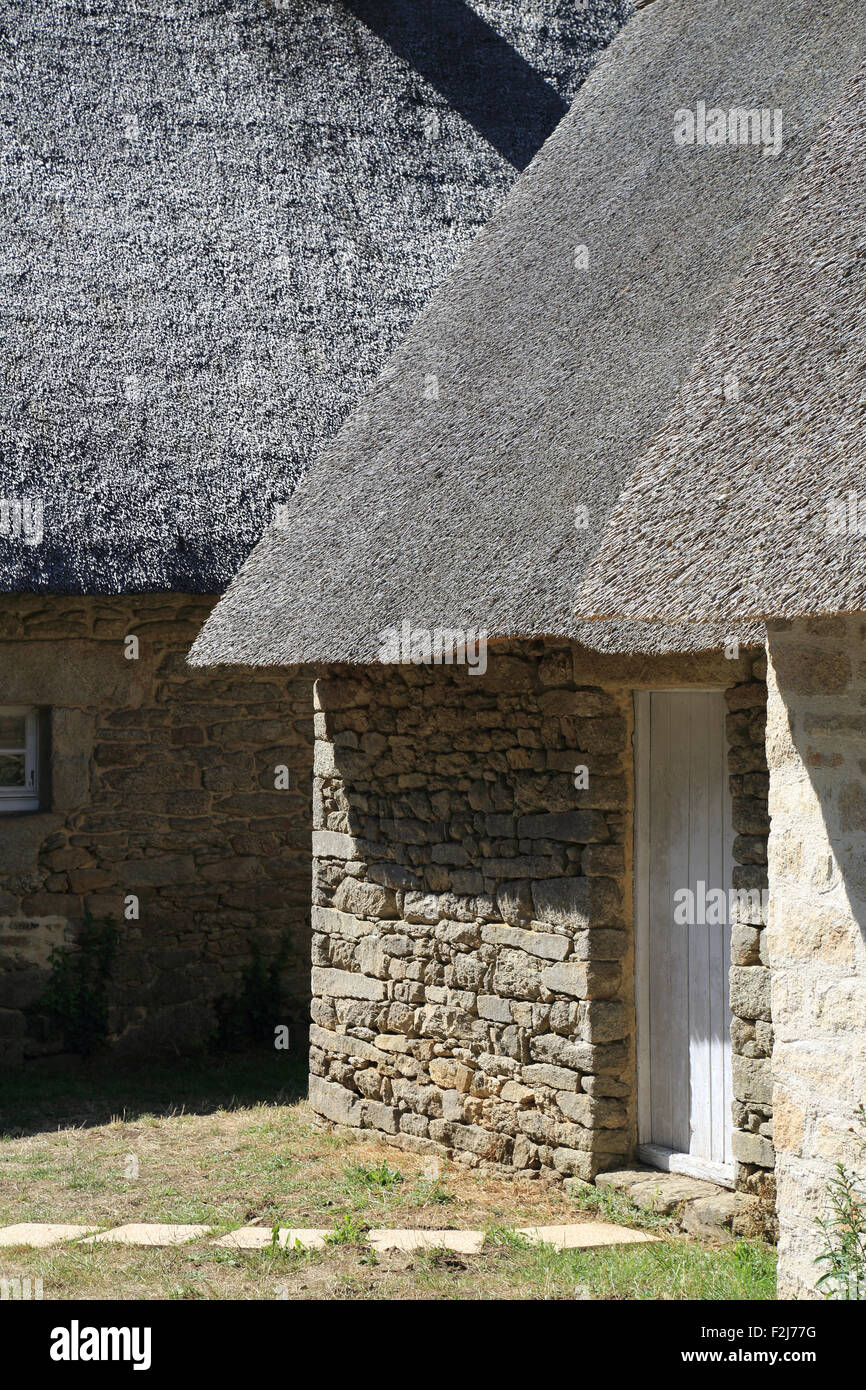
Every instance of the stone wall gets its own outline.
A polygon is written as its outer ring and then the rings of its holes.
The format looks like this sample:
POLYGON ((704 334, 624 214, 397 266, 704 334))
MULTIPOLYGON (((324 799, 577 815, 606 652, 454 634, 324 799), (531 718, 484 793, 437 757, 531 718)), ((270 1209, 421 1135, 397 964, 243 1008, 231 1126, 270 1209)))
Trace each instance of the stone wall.
MULTIPOLYGON (((375 1130, 399 1146, 447 1153, 462 1163, 528 1176, 574 1175, 586 1179, 629 1160, 635 1140, 632 884, 632 689, 641 685, 737 683, 733 718, 738 729, 762 689, 745 657, 733 666, 721 658, 601 658, 564 643, 538 641, 491 649, 485 677, 458 667, 395 666, 338 671, 317 683, 314 806, 313 1006, 310 1101, 322 1117, 361 1130, 375 1130)), ((737 799, 747 841, 747 804, 759 798, 756 782, 742 783, 737 799)), ((750 736, 742 736, 736 777, 752 776, 750 736)), ((758 1032, 744 999, 742 1056, 758 1032)))
POLYGON ((814 1263, 825 1242, 816 1222, 828 1212, 826 1185, 838 1160, 863 1170, 853 1114, 866 1097, 866 715, 866 619, 858 615, 772 624, 769 628, 770 661, 767 744, 770 779, 769 869, 771 885, 769 937, 775 1043, 773 1055, 777 1198, 780 1227, 779 1297, 812 1297, 821 1271, 814 1263))
POLYGON ((769 778, 765 744, 767 690, 766 683, 766 659, 763 654, 753 662, 752 679, 732 686, 725 692, 729 711, 727 721, 728 755, 733 814, 735 867, 732 886, 749 894, 732 926, 730 992, 732 1016, 733 1149, 736 1162, 735 1182, 736 1188, 771 1200, 774 1194, 774 1166, 771 1057, 773 1042, 770 1001, 770 974, 766 939, 767 843, 769 832, 768 797, 769 778))
POLYGON ((311 1101, 329 1119, 384 1133, 403 1146, 447 1150, 459 1161, 536 1174, 542 1167, 587 1178, 626 1159, 632 1140, 632 1026, 628 880, 630 703, 623 695, 581 685, 570 648, 534 644, 522 653, 492 651, 486 676, 473 676, 463 668, 398 666, 317 682, 311 1101), (575 790, 575 767, 589 769, 589 790, 575 790))
POLYGON ((51 710, 51 799, 38 813, 0 817, 0 1032, 5 1060, 57 1049, 61 1044, 39 1010, 51 946, 73 941, 85 914, 113 916, 121 931, 120 950, 110 994, 112 1033, 121 1052, 177 1051, 204 1041, 214 1028, 213 998, 237 993, 254 942, 272 960, 285 933, 291 938, 282 984, 293 1003, 286 1022, 297 1025, 297 1045, 305 1045, 309 992, 310 791, 312 760, 312 681, 302 672, 242 670, 207 672, 186 668, 185 654, 215 600, 167 595, 126 598, 0 597, 0 704, 33 704, 51 710), (276 765, 288 768, 289 789, 275 788, 276 765), (127 659, 128 635, 139 638, 138 657, 127 659), (126 919, 130 895, 138 899, 138 918, 126 919))

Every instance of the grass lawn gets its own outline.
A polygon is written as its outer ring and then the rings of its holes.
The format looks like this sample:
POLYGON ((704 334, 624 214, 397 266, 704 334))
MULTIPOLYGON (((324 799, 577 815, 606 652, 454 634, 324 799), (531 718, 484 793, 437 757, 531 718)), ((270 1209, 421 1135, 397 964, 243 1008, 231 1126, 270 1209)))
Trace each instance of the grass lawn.
POLYGON ((593 1189, 580 1202, 553 1185, 499 1181, 447 1163, 434 1175, 426 1158, 319 1128, 303 1099, 305 1069, 269 1052, 208 1065, 185 1062, 172 1068, 122 1071, 105 1063, 0 1075, 0 1226, 23 1221, 70 1222, 106 1226, 135 1221, 206 1223, 219 1235, 241 1224, 334 1228, 340 1238, 323 1252, 241 1252, 213 1249, 206 1238, 176 1249, 56 1246, 43 1251, 0 1249, 0 1276, 42 1278, 45 1299, 81 1298, 186 1299, 439 1299, 765 1299, 775 1297, 775 1254, 759 1241, 713 1246, 679 1236, 663 1221, 593 1189), (566 1253, 530 1245, 513 1234, 516 1226, 600 1218, 655 1230, 664 1240, 656 1245, 566 1253), (372 1226, 485 1229, 489 1238, 480 1256, 439 1253, 374 1255, 364 1236, 372 1226))

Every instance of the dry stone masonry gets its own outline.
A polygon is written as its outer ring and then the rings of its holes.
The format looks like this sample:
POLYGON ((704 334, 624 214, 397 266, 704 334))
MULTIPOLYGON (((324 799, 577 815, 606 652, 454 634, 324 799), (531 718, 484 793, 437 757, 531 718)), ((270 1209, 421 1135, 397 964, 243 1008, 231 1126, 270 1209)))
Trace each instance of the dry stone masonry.
POLYGON ((631 1145, 632 1041, 630 936, 625 926, 628 910, 630 701, 622 694, 581 686, 570 647, 535 644, 520 654, 496 651, 485 676, 473 677, 463 668, 399 666, 317 682, 314 830, 312 1105, 324 1117, 360 1129, 374 1129, 404 1147, 446 1151, 462 1162, 536 1175, 543 1170, 588 1178, 623 1161, 631 1145), (575 789, 575 768, 589 767, 589 789, 575 789))
MULTIPOLYGON (((322 1118, 360 1130, 375 1130, 398 1146, 447 1153, 459 1162, 528 1177, 576 1176, 585 1180, 624 1164, 635 1144, 632 893, 632 683, 636 676, 620 661, 618 685, 593 679, 585 651, 569 644, 538 641, 490 650, 487 675, 471 676, 464 668, 416 666, 336 669, 317 684, 315 719, 313 969, 310 1102, 322 1118)), ((765 884, 766 799, 759 751, 766 686, 745 660, 730 694, 732 755, 741 885, 765 884)), ((767 1097, 754 1095, 750 1069, 765 1060, 770 1042, 759 997, 766 981, 754 949, 761 922, 738 927, 742 988, 738 990, 739 1120, 747 1137, 769 1123, 767 1097)), ((763 1163, 740 1153, 742 1180, 754 1190, 763 1163)))
POLYGON ((299 1046, 305 1045, 309 992, 309 804, 312 755, 312 681, 301 672, 204 672, 186 667, 186 651, 214 603, 212 598, 167 596, 127 598, 4 597, 0 602, 0 703, 44 706, 50 710, 50 795, 39 813, 2 817, 0 825, 0 1051, 6 1061, 58 1048, 39 1010, 51 947, 72 943, 85 915, 114 917, 122 936, 110 997, 110 1029, 121 1051, 150 1052, 201 1043, 213 1029, 212 999, 237 992, 255 941, 266 961, 273 958, 285 933, 291 938, 283 983, 293 1003, 289 1019, 299 1046), (126 895, 139 898, 139 918, 125 920, 126 895), (275 765, 288 768, 289 789, 275 788, 275 765), (126 636, 138 636, 138 657, 125 658, 126 636))
POLYGON ((779 1298, 813 1297, 821 1268, 814 1263, 825 1242, 817 1221, 828 1214, 827 1184, 838 1161, 864 1171, 853 1114, 866 1099, 866 1050, 863 1027, 866 1010, 866 790, 866 622, 861 615, 769 623, 770 660, 767 745, 770 779, 769 865, 773 886, 768 934, 772 975, 772 1010, 776 1034, 773 1055, 776 1161, 780 1227, 779 1298))
POLYGON ((767 893, 768 784, 765 739, 767 693, 765 656, 761 655, 753 664, 752 679, 730 687, 725 693, 729 711, 727 720, 728 756, 733 813, 735 867, 732 886, 741 891, 738 919, 732 925, 730 999, 732 1014, 733 1145, 737 1188, 769 1200, 774 1194, 772 1123, 772 1090, 771 1059, 773 1040, 770 1003, 770 974, 765 930, 767 893))

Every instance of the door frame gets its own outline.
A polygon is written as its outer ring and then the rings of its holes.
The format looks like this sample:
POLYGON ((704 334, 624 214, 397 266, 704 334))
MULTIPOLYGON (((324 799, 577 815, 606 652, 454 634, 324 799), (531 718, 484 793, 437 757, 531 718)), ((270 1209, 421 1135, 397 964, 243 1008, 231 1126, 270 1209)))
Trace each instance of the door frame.
MULTIPOLYGON (((650 787, 650 741, 649 734, 650 696, 657 693, 724 693, 724 685, 662 686, 633 691, 634 705, 634 816, 633 839, 634 867, 634 968, 636 1037, 637 1117, 637 1157, 643 1162, 662 1170, 710 1180, 729 1189, 734 1187, 734 1166, 686 1155, 651 1143, 650 1038, 650 974, 649 969, 650 897, 649 809, 650 787)), ((729 1115, 730 1128, 735 1128, 729 1115)))

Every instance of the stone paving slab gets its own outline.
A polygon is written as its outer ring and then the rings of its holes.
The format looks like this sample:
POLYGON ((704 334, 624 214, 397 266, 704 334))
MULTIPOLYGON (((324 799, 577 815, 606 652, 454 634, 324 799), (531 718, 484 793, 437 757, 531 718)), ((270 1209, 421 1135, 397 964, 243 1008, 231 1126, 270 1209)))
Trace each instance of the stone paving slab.
MULTIPOLYGON (((694 1236, 722 1239, 728 1238, 732 1226, 757 1200, 751 1195, 733 1191, 707 1179, 695 1178, 676 1172, 671 1173, 644 1166, 616 1170, 598 1175, 595 1181, 596 1187, 619 1192, 638 1207, 677 1219, 682 1230, 694 1236)), ((566 1180, 566 1191, 574 1180, 566 1180)))
POLYGON ((654 1179, 633 1185, 628 1192, 628 1199, 639 1207, 663 1215, 670 1215, 681 1205, 703 1197, 714 1197, 720 1189, 716 1185, 708 1181, 672 1174, 664 1174, 661 1181, 654 1179))
POLYGON ((671 1173, 649 1168, 620 1169, 596 1177, 596 1186, 620 1192, 639 1207, 669 1216, 681 1204, 703 1198, 714 1197, 727 1190, 709 1180, 695 1178, 675 1172, 671 1173))
POLYGON ((368 1238, 371 1245, 377 1251, 397 1250, 410 1253, 428 1249, 445 1249, 465 1254, 479 1254, 485 1241, 485 1232, 479 1231, 437 1230, 375 1229, 369 1231, 368 1238))
POLYGON ((81 1244, 108 1243, 152 1247, 165 1247, 181 1245, 199 1237, 210 1234, 213 1228, 205 1225, 188 1224, 131 1223, 105 1231, 98 1235, 89 1237, 81 1244))
MULTIPOLYGON (((131 1223, 94 1234, 99 1227, 40 1223, 21 1223, 0 1230, 0 1246, 26 1245, 42 1247, 68 1240, 78 1240, 81 1244, 112 1243, 145 1247, 165 1247, 178 1246, 212 1233, 212 1226, 152 1223, 131 1223)), ((606 1246, 653 1242, 659 1239, 651 1234, 608 1223, 584 1222, 571 1225, 534 1226, 519 1229, 517 1233, 532 1241, 548 1243, 559 1249, 592 1249, 606 1246)), ((369 1230, 368 1239, 373 1249, 382 1252, 391 1250, 412 1253, 423 1250, 440 1249, 468 1255, 480 1254, 485 1242, 485 1232, 477 1230, 381 1229, 369 1230)), ((212 1246, 229 1249, 260 1251, 271 1247, 272 1228, 261 1226, 244 1226, 213 1241, 212 1246)), ((280 1248, 320 1249, 326 1247, 329 1231, 322 1228, 280 1228, 278 1234, 280 1248)))
MULTIPOLYGON (((244 1250, 262 1250, 270 1247, 272 1238, 272 1228, 257 1226, 246 1226, 238 1229, 212 1242, 212 1246, 244 1250)), ((329 1234, 328 1230, 315 1228, 279 1228, 278 1241, 281 1248, 293 1248, 296 1244, 305 1249, 318 1249, 326 1246, 325 1237, 329 1234)))
POLYGON ((556 1225, 521 1228, 516 1232, 532 1242, 550 1244, 559 1249, 591 1249, 609 1246, 643 1243, 655 1243, 659 1238, 649 1233, 609 1223, 595 1222, 586 1222, 570 1225, 556 1225))
POLYGON ((627 1194, 632 1186, 654 1179, 658 1180, 666 1176, 661 1170, 646 1166, 640 1167, 625 1168, 599 1173, 594 1180, 595 1187, 602 1189, 608 1189, 627 1194))
POLYGON ((28 1246, 34 1248, 42 1248, 88 1235, 99 1230, 99 1226, 24 1222, 0 1229, 0 1246, 28 1246))

